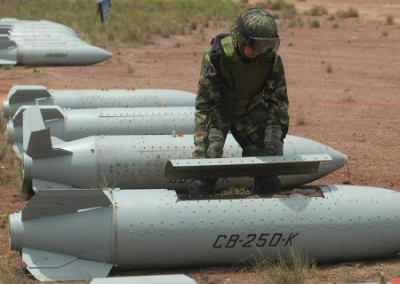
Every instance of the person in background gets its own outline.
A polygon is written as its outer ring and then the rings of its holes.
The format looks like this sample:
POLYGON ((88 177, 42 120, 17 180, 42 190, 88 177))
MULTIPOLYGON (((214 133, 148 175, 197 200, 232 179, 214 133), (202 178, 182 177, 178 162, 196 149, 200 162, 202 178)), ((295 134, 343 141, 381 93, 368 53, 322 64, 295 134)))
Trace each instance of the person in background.
POLYGON ((101 22, 103 25, 107 25, 108 23, 108 16, 109 10, 111 6, 111 0, 96 0, 98 11, 98 12, 100 15, 101 22))
MULTIPOLYGON (((195 149, 190 158, 221 158, 223 154, 223 148, 229 130, 242 149, 242 156, 264 156, 283 155, 283 143, 289 127, 289 117, 288 110, 289 104, 283 62, 277 51, 281 40, 278 36, 276 22, 270 14, 261 8, 253 7, 243 12, 232 26, 230 33, 217 35, 203 55, 196 102, 194 141, 195 149)), ((253 194, 273 194, 279 192, 281 183, 278 176, 261 176, 254 178, 253 194)), ((189 187, 189 195, 206 195, 214 193, 216 180, 205 180, 193 180, 189 187)))

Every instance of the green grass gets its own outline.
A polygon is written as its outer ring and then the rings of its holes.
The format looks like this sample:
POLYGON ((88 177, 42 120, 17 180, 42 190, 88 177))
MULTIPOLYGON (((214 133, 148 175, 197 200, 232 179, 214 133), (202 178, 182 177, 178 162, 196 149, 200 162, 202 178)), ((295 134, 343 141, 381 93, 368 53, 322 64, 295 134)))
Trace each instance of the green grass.
POLYGON ((355 8, 351 7, 346 10, 341 10, 341 9, 337 11, 336 15, 340 18, 352 18, 350 17, 358 18, 359 16, 358 10, 355 8))
POLYGON ((319 20, 312 20, 310 24, 310 27, 313 28, 319 28, 320 27, 320 23, 319 20))
POLYGON ((80 38, 92 44, 104 47, 109 43, 126 43, 148 39, 155 35, 168 36, 174 34, 183 34, 202 26, 208 27, 210 21, 222 21, 235 19, 241 12, 240 7, 231 0, 222 0, 218 1, 210 0, 197 1, 193 0, 174 0, 170 1, 160 0, 113 0, 109 15, 109 25, 105 26, 101 25, 94 1, 80 0, 37 0, 33 1, 21 0, 17 4, 13 0, 2 4, 0 11, 0 18, 15 18, 27 20, 40 20, 44 19, 63 24, 77 31, 80 38))
POLYGON ((394 25, 394 20, 393 16, 390 15, 386 17, 386 24, 389 25, 394 25))
POLYGON ((290 3, 286 3, 285 0, 267 0, 269 1, 256 2, 255 6, 268 10, 272 10, 275 11, 280 12, 280 16, 279 14, 273 15, 276 19, 280 18, 285 19, 289 19, 294 18, 297 13, 296 8, 295 10, 295 5, 290 3))
POLYGON ((313 7, 306 13, 304 14, 308 14, 312 16, 317 16, 328 15, 328 11, 326 7, 319 5, 313 5, 313 7))
POLYGON ((299 252, 296 252, 292 247, 290 251, 290 256, 286 258, 279 257, 277 261, 272 261, 267 259, 262 261, 257 264, 256 269, 260 275, 263 281, 262 284, 312 284, 321 283, 318 278, 319 274, 318 270, 315 264, 307 258, 308 257, 299 252))

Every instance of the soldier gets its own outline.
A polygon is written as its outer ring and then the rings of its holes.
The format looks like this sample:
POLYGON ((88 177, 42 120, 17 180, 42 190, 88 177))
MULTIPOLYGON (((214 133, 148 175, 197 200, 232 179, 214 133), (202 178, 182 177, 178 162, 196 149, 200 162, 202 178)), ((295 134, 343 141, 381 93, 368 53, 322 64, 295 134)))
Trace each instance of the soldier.
MULTIPOLYGON (((201 70, 198 86, 198 94, 196 100, 195 127, 194 139, 195 149, 191 156, 193 158, 221 158, 223 154, 223 148, 227 134, 230 131, 243 150, 241 156, 264 156, 283 155, 283 141, 288 131, 289 123, 288 109, 289 105, 284 69, 281 57, 277 52, 280 42, 274 18, 266 11, 256 6, 243 12, 232 26, 230 34, 220 34, 213 39, 212 44, 203 55, 201 70)), ((280 189, 280 179, 276 176, 254 177, 253 194, 279 193, 280 189)), ((196 195, 213 194, 216 180, 194 180, 189 186, 189 194, 196 195)))

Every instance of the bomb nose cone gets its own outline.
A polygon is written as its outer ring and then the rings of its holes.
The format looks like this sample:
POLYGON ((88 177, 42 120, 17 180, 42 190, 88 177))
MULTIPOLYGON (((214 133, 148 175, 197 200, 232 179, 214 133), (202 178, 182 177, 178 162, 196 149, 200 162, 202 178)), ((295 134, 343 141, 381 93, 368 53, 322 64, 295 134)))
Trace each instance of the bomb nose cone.
POLYGON ((338 169, 339 168, 343 166, 348 163, 348 159, 347 155, 344 154, 330 147, 328 147, 328 153, 331 157, 334 165, 336 165, 338 169))
POLYGON ((89 64, 94 64, 99 63, 108 59, 112 57, 112 53, 98 47, 92 46, 86 51, 88 51, 86 59, 88 65, 89 64))

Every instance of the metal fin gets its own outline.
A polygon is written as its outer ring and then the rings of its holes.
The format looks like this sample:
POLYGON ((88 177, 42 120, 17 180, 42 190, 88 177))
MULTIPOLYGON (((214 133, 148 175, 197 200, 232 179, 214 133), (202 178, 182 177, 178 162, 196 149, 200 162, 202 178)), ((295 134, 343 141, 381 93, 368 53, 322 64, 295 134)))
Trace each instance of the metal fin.
MULTIPOLYGON (((62 111, 61 107, 52 105, 54 106, 40 106, 40 110, 42 115, 42 119, 45 121, 55 119, 64 119, 63 111, 62 111)), ((22 126, 23 120, 23 112, 28 108, 33 106, 31 105, 24 105, 19 108, 15 114, 13 118, 13 126, 15 127, 22 126)))
POLYGON ((30 273, 36 278, 41 281, 61 281, 84 280, 88 280, 97 277, 106 277, 109 273, 113 265, 108 263, 90 261, 79 259, 77 257, 68 255, 44 251, 23 247, 22 252, 22 259, 30 273))
POLYGON ((23 116, 23 148, 27 155, 33 159, 37 159, 46 158, 64 155, 68 155, 72 154, 71 152, 66 150, 54 148, 52 146, 51 138, 49 129, 45 127, 42 115, 41 116, 40 106, 36 105, 28 108, 24 111, 23 116))
POLYGON ((40 218, 48 217, 70 213, 76 212, 80 210, 98 207, 109 206, 113 204, 102 190, 94 189, 71 189, 67 190, 59 189, 53 190, 47 189, 45 190, 39 190, 36 195, 32 197, 30 201, 25 206, 22 211, 22 221, 30 220, 40 218))
POLYGON ((321 154, 313 155, 309 155, 279 156, 255 157, 221 158, 219 159, 184 159, 170 160, 165 164, 164 179, 204 179, 234 177, 245 177, 284 175, 307 174, 314 174, 318 173, 320 161, 329 161, 333 159, 327 154, 321 154))
POLYGON ((51 95, 49 91, 48 91, 46 87, 38 85, 39 86, 31 85, 14 85, 10 90, 8 95, 9 99, 9 104, 21 103, 26 102, 32 102, 39 98, 43 99, 51 97, 51 95))

